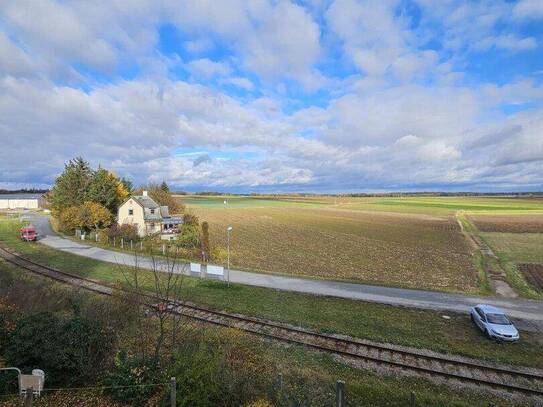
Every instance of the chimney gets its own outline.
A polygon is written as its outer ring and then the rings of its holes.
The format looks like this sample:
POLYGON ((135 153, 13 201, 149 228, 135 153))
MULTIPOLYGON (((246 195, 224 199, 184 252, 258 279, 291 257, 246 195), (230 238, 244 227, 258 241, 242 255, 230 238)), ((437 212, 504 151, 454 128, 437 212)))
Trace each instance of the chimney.
POLYGON ((148 195, 148 193, 145 189, 142 193, 143 196, 147 197, 148 195))

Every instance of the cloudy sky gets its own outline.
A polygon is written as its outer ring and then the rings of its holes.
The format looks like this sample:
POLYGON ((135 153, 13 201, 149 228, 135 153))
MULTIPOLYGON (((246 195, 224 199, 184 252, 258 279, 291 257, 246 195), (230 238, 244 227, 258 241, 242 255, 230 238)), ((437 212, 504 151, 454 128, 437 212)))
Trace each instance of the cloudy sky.
POLYGON ((140 183, 165 180, 174 187, 189 190, 208 189, 230 191, 308 191, 469 190, 488 191, 543 190, 543 1, 355 0, 272 1, 268 0, 1 0, 0 5, 0 189, 51 185, 69 158, 81 156, 140 183))

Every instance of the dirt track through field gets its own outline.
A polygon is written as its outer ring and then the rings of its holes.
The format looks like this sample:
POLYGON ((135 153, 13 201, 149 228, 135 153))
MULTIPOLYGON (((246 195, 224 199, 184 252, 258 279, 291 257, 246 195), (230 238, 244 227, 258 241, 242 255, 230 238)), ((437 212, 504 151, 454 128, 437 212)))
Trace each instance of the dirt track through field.
POLYGON ((483 262, 485 270, 484 271, 490 279, 492 288, 497 295, 509 298, 517 298, 518 296, 514 289, 510 286, 506 280, 506 273, 500 263, 499 259, 492 250, 477 234, 477 226, 467 218, 464 213, 460 211, 456 213, 456 218, 462 232, 470 244, 470 246, 476 250, 479 250, 481 254, 486 260, 483 262), (470 232, 464 226, 464 222, 469 226, 470 232), (492 261, 487 260, 492 259, 492 261), (491 263, 493 267, 490 266, 491 263))

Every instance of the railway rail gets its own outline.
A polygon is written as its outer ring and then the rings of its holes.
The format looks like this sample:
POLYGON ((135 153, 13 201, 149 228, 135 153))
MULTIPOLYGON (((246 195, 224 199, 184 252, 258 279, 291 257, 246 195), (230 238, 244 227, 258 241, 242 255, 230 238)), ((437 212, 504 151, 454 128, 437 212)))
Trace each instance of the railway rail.
MULTIPOLYGON (((356 360, 360 360, 397 369, 438 377, 455 380, 459 382, 485 386, 498 390, 521 394, 543 399, 543 374, 507 367, 492 366, 474 361, 461 360, 439 355, 431 355, 390 345, 372 343, 366 341, 315 332, 302 328, 233 313, 213 310, 184 302, 173 302, 169 303, 168 312, 176 313, 195 320, 220 326, 240 329, 246 332, 282 342, 300 345, 321 351, 356 360)), ((23 257, 0 246, 0 257, 9 262, 28 271, 68 284, 105 295, 112 295, 113 289, 110 285, 45 266, 23 257)), ((159 299, 149 294, 145 294, 147 305, 154 306, 159 299)))

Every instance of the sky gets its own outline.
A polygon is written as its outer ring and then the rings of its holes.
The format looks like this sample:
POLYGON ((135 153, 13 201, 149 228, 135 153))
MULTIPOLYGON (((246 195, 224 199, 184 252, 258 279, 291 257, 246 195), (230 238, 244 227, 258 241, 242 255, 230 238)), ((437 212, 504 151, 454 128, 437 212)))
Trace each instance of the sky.
POLYGON ((0 188, 50 187, 69 159, 79 156, 132 180, 136 184, 166 181, 173 189, 243 192, 361 192, 433 190, 448 191, 543 191, 543 0, 500 1, 400 0, 328 0, 284 1, 256 0, 3 0, 0 4, 0 188))

